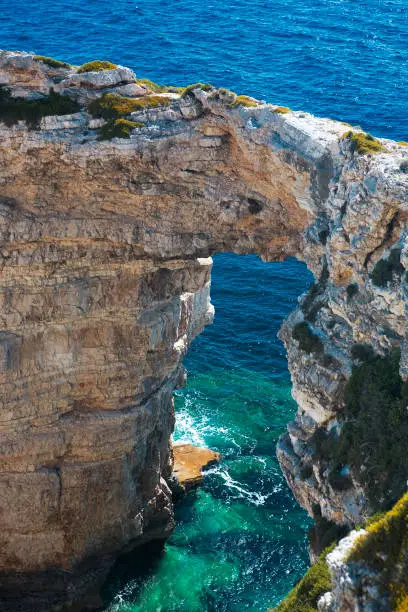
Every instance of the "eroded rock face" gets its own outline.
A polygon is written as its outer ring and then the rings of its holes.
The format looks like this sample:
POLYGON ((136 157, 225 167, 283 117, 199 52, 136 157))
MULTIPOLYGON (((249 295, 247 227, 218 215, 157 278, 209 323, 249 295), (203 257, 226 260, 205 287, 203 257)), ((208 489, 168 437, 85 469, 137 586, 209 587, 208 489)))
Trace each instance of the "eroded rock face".
POLYGON ((76 602, 101 580, 117 554, 150 538, 166 536, 172 529, 171 497, 166 481, 171 475, 170 437, 174 422, 172 392, 183 380, 182 358, 194 336, 213 318, 209 296, 211 256, 215 252, 256 253, 271 262, 293 255, 305 261, 320 281, 317 290, 289 318, 282 328, 299 412, 279 445, 278 454, 284 473, 299 502, 313 515, 318 504, 321 515, 338 523, 356 524, 369 511, 365 494, 356 481, 347 492, 334 491, 328 481, 324 460, 315 461, 307 478, 300 471, 312 455, 315 430, 338 427, 345 383, 351 372, 351 345, 367 341, 380 353, 396 345, 402 347, 401 372, 407 375, 406 286, 400 279, 381 290, 369 278, 374 264, 393 248, 401 248, 401 265, 408 267, 406 232, 408 176, 404 171, 408 148, 383 140, 384 152, 371 157, 353 153, 344 124, 298 112, 278 113, 274 105, 233 106, 225 91, 194 89, 184 97, 163 93, 163 105, 133 112, 130 119, 144 123, 127 139, 97 140, 103 120, 90 117, 85 104, 106 92, 142 97, 150 93, 128 69, 78 75, 74 69, 52 68, 28 55, 0 52, 0 83, 9 86, 12 95, 35 100, 53 89, 79 100, 81 113, 43 118, 38 130, 30 130, 23 121, 10 127, 0 122, 0 312, 1 444, 0 467, 1 504, 0 563, 4 600, 16 605, 26 591, 32 608, 48 609, 62 602, 76 602), (324 355, 304 352, 292 335, 293 326, 306 317, 324 346, 324 355), (358 285, 358 298, 348 299, 347 285, 358 285), (37 588, 51 571, 53 588, 37 588))

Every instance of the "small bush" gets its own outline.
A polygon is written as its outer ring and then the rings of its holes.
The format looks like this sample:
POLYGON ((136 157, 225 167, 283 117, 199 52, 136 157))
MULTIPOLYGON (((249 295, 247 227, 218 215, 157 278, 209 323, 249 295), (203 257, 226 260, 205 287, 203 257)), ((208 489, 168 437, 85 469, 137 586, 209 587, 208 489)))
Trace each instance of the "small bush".
POLYGON ((71 68, 70 64, 50 57, 38 55, 34 55, 34 60, 39 61, 51 67, 56 68, 71 68))
POLYGON ((342 137, 343 140, 348 139, 351 143, 351 150, 356 152, 361 155, 377 153, 385 151, 385 150, 381 142, 369 134, 363 133, 358 133, 351 131, 346 132, 342 137))
POLYGON ((109 140, 116 137, 119 138, 129 138, 132 131, 137 128, 144 127, 144 123, 130 121, 123 118, 118 119, 109 121, 99 129, 98 140, 109 140))
POLYGON ((291 109, 287 107, 283 106, 278 106, 271 112, 281 114, 286 114, 292 111, 291 110, 291 109))
POLYGON ((344 491, 350 489, 353 485, 352 481, 350 477, 346 475, 342 475, 339 468, 333 468, 329 473, 328 479, 329 483, 332 487, 334 489, 338 491, 344 491))
POLYGON ((389 259, 382 259, 377 262, 371 274, 371 278, 374 284, 380 287, 386 287, 388 283, 393 281, 394 278, 401 279, 402 274, 405 270, 400 261, 401 249, 392 249, 388 258, 389 259))
POLYGON ((104 95, 90 103, 88 107, 89 112, 94 118, 117 119, 137 111, 170 104, 172 99, 159 96, 151 95, 138 98, 132 98, 124 97, 118 94, 112 93, 105 93, 104 95))
POLYGON ((358 294, 359 290, 358 284, 357 283, 353 283, 348 285, 346 290, 348 301, 349 301, 358 294))
POLYGON ((80 111, 79 105, 68 96, 58 94, 51 90, 48 96, 38 100, 31 101, 20 98, 12 98, 8 90, 0 87, 0 121, 2 121, 8 126, 14 125, 21 120, 25 121, 30 129, 34 129, 38 127, 42 118, 46 116, 71 114, 80 111))
POLYGON ((212 85, 208 83, 204 84, 205 83, 200 83, 191 84, 185 88, 181 95, 182 99, 192 94, 192 92, 196 89, 200 89, 207 92, 213 89, 212 85))
POLYGON ((405 174, 408 174, 408 160, 404 160, 400 165, 400 171, 405 174))
POLYGON ((332 588, 330 573, 326 561, 326 555, 334 549, 334 544, 325 550, 319 557, 317 562, 311 566, 305 575, 278 606, 274 608, 275 612, 312 612, 317 611, 317 603, 321 596, 332 588))
POLYGON ((313 353, 323 353, 323 343, 317 335, 313 333, 306 321, 294 325, 292 332, 292 337, 298 341, 300 349, 308 354, 313 353))
POLYGON ((107 70, 112 70, 118 68, 117 64, 108 61, 94 60, 95 61, 88 62, 79 67, 77 71, 78 73, 95 72, 99 72, 107 70))
POLYGON ((366 362, 375 358, 376 354, 370 344, 354 344, 351 349, 351 355, 353 360, 357 360, 361 362, 366 362))
POLYGON ((254 107, 259 106, 257 102, 251 98, 245 95, 238 95, 232 103, 231 106, 234 108, 239 106, 250 107, 254 107))
POLYGON ((408 147, 408 142, 404 141, 398 141, 397 143, 399 146, 408 147))

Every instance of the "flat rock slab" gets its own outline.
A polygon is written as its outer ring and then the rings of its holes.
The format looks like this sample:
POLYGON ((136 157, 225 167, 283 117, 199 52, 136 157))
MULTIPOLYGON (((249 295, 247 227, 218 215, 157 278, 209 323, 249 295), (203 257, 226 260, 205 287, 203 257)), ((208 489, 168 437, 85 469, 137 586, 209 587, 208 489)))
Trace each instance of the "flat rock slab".
POLYGON ((183 443, 177 444, 173 445, 174 465, 173 471, 177 478, 180 485, 186 489, 196 486, 202 481, 202 470, 210 465, 219 461, 221 457, 219 453, 206 448, 202 448, 183 443))

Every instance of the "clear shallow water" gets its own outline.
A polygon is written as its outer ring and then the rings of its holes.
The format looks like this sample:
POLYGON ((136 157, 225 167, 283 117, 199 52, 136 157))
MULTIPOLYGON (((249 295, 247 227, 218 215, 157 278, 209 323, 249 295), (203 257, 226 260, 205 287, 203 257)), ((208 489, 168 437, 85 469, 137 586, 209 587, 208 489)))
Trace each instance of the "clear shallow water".
MULTIPOLYGON (((187 388, 176 395, 178 420, 175 438, 207 445, 223 453, 223 462, 206 475, 203 488, 187 496, 177 508, 177 529, 163 550, 144 549, 121 560, 105 588, 106 607, 112 612, 142 612, 263 610, 280 599, 303 572, 308 560, 304 546, 307 519, 286 488, 275 458, 275 441, 296 408, 290 397, 290 382, 282 347, 275 335, 282 321, 311 280, 303 265, 293 261, 282 264, 262 264, 257 258, 220 255, 215 258, 212 295, 216 310, 215 324, 195 341, 185 362, 190 375, 187 388)), ((408 12, 405 0, 231 0, 117 0, 113 3, 105 0, 43 0, 35 5, 22 0, 0 1, 0 48, 30 50, 79 64, 92 59, 109 59, 134 68, 139 76, 180 86, 196 81, 209 82, 276 103, 357 124, 379 136, 408 141, 407 102, 408 80, 408 12)))

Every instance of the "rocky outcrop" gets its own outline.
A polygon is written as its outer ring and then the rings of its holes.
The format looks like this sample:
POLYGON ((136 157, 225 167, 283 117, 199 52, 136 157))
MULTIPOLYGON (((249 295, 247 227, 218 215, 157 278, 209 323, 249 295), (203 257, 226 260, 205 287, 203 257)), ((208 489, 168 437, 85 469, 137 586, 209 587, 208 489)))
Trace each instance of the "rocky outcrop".
POLYGON ((8 88, 13 99, 44 100, 50 89, 79 103, 79 111, 69 115, 47 114, 34 125, 24 121, 0 123, 0 313, 1 441, 0 472, 2 531, 0 535, 1 596, 10 610, 26 592, 30 609, 46 609, 78 600, 101 580, 117 554, 148 539, 166 536, 172 529, 172 507, 167 482, 171 473, 170 436, 174 422, 172 391, 183 382, 182 359, 193 337, 211 320, 209 255, 217 252, 256 253, 271 262, 293 255, 307 262, 318 283, 282 328, 299 412, 279 445, 278 454, 284 473, 299 502, 313 515, 351 525, 370 512, 365 489, 351 471, 348 490, 337 491, 330 483, 328 461, 316 455, 316 433, 341 432, 345 386, 353 366, 352 345, 367 342, 381 355, 393 347, 401 348, 401 374, 407 375, 406 288, 400 268, 382 288, 372 282, 371 273, 379 260, 387 261, 392 248, 398 250, 398 265, 407 268, 408 148, 383 139, 377 155, 360 155, 344 124, 240 97, 224 90, 198 86, 183 93, 153 91, 125 67, 98 73, 78 73, 75 68, 50 66, 31 55, 0 52, 0 83, 8 88), (107 94, 131 96, 140 102, 126 117, 133 122, 128 138, 99 139, 106 119, 92 116, 87 105, 107 94), (308 352, 299 332, 298 323, 306 323, 313 349, 308 352), (52 574, 52 589, 39 586, 52 574))
POLYGON ((174 459, 173 474, 176 476, 178 485, 185 491, 201 483, 203 476, 202 471, 206 468, 220 460, 220 454, 207 448, 201 448, 185 443, 175 443, 173 446, 173 455, 174 459))

